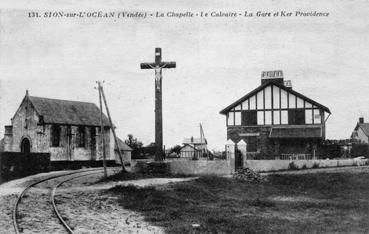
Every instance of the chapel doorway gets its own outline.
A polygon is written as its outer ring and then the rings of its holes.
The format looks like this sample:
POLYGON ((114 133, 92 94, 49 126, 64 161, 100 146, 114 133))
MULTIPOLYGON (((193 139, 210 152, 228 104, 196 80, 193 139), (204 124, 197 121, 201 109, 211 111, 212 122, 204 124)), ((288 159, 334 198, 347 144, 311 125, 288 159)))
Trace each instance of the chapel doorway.
POLYGON ((21 152, 24 153, 30 153, 30 149, 31 147, 30 142, 28 138, 24 138, 21 143, 21 152))

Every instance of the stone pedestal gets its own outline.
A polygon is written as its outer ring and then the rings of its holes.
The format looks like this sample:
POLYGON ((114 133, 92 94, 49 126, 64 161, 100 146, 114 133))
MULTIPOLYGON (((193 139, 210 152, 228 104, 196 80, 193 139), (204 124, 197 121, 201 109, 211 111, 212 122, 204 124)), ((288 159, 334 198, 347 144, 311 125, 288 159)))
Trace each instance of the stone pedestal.
POLYGON ((225 146, 226 155, 227 159, 230 164, 230 173, 234 173, 235 171, 235 144, 232 140, 228 140, 225 146))
POLYGON ((243 139, 241 140, 237 143, 237 148, 240 152, 241 153, 242 161, 242 162, 244 166, 246 159, 247 161, 247 144, 243 139))

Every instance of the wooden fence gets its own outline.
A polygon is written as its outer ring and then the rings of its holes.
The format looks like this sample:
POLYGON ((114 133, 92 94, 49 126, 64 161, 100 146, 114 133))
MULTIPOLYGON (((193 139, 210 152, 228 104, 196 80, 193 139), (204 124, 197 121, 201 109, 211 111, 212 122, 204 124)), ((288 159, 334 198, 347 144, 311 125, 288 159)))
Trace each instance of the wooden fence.
POLYGON ((281 154, 280 156, 276 156, 275 159, 276 160, 310 160, 314 159, 312 154, 281 154))

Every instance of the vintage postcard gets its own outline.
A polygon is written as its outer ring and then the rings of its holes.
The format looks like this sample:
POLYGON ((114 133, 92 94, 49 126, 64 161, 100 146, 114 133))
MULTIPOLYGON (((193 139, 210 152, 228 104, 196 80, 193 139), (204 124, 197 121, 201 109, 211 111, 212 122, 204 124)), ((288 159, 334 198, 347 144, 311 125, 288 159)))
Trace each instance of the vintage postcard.
POLYGON ((271 1, 138 1, 80 2, 71 1, 5 2, 0 4, 0 211, 0 233, 336 233, 368 233, 369 185, 369 100, 367 96, 369 67, 369 0, 337 1, 271 1))

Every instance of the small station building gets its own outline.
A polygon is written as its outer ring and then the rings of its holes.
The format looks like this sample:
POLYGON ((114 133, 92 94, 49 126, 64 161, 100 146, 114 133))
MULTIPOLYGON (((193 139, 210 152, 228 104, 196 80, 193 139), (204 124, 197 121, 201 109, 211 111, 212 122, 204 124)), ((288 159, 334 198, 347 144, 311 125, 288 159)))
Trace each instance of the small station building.
POLYGON ((204 138, 196 138, 193 137, 189 138, 185 138, 183 141, 183 145, 181 148, 180 153, 180 157, 183 158, 201 158, 203 153, 207 152, 207 140, 204 138))

